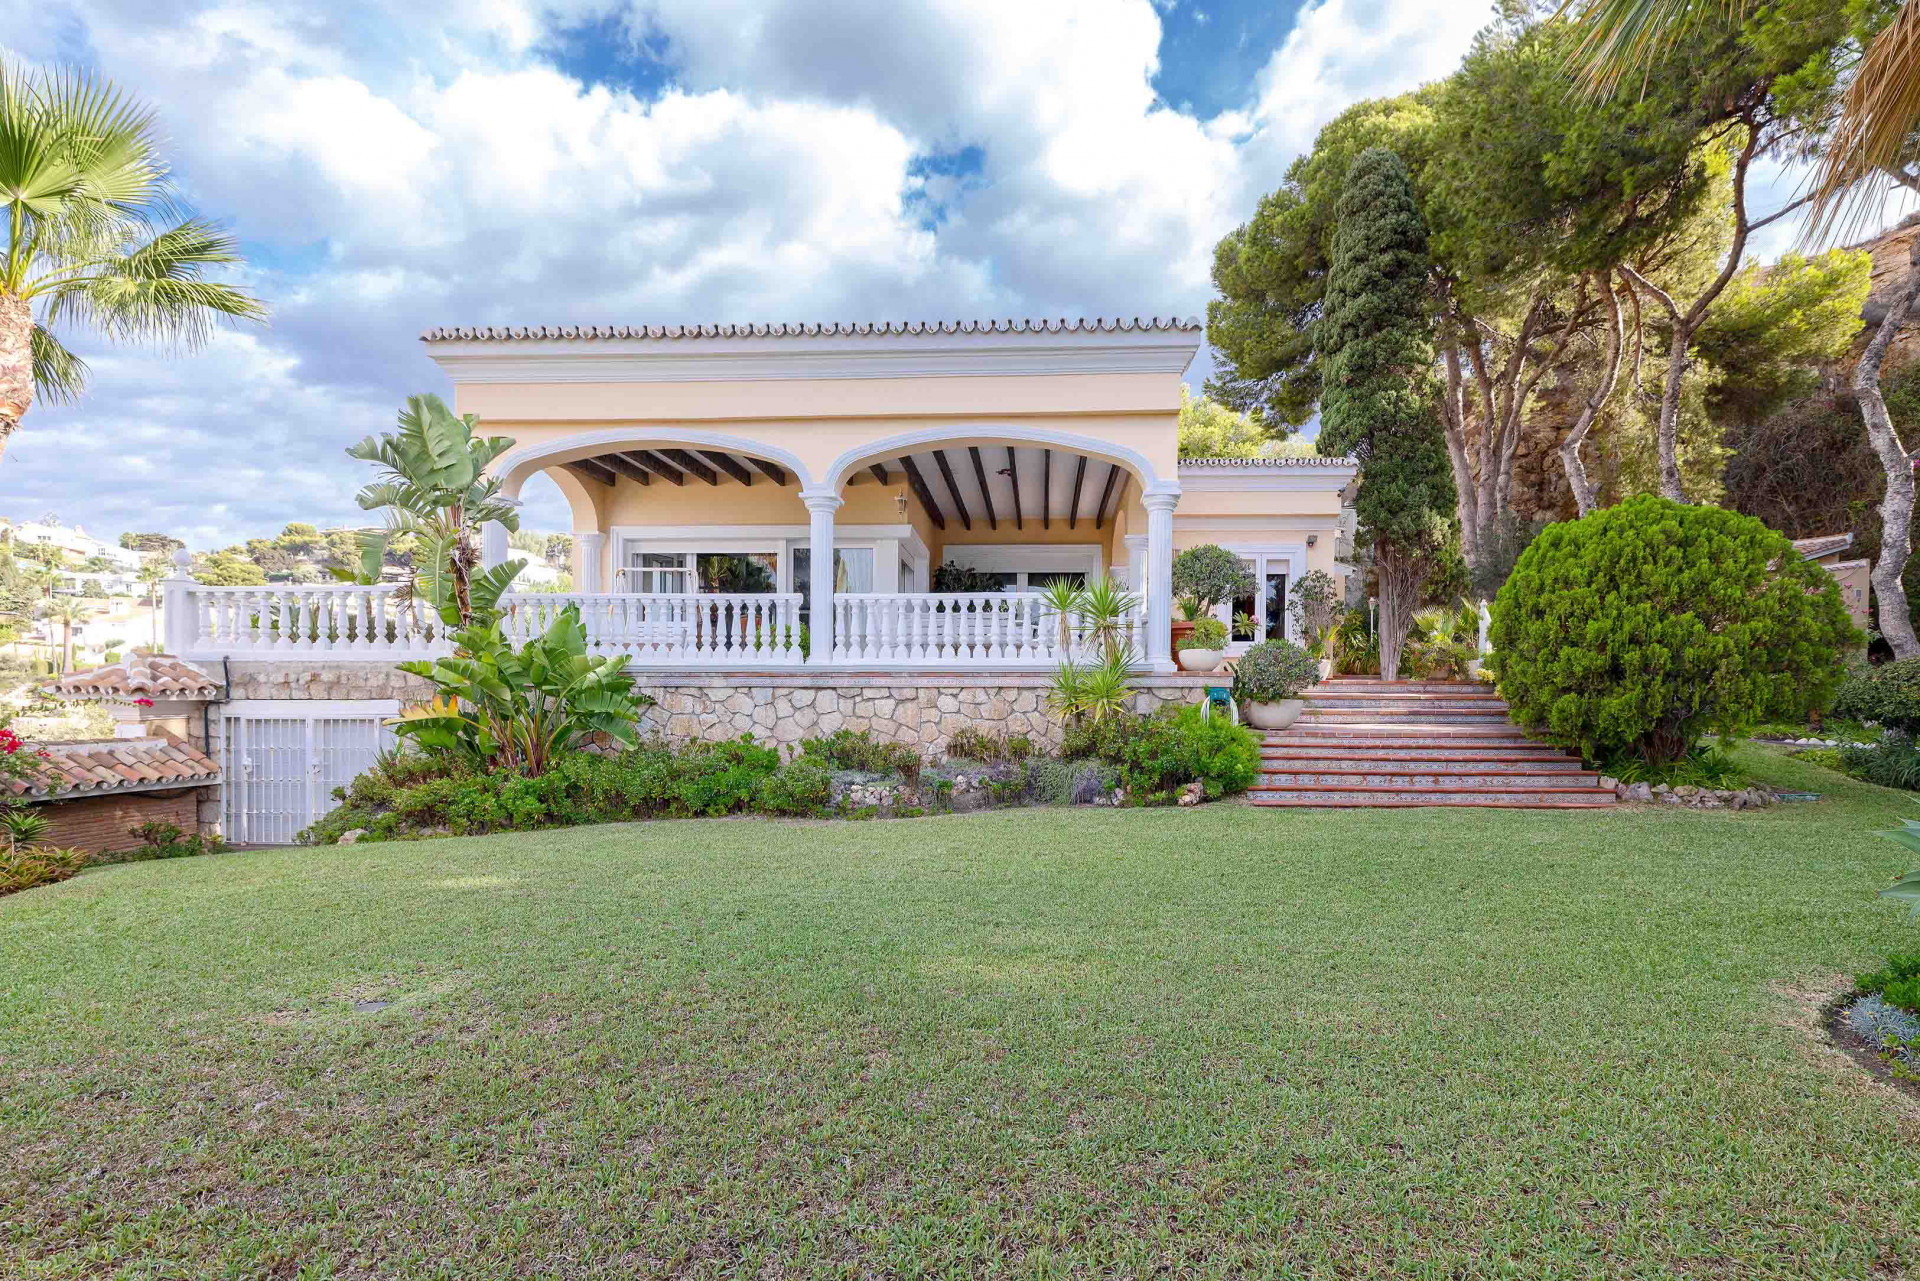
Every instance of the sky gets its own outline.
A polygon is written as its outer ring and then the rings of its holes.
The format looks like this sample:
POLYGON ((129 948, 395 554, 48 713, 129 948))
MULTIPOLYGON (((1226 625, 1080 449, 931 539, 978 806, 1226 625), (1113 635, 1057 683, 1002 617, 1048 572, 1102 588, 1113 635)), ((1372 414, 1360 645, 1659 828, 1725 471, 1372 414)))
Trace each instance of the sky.
MULTIPOLYGON (((1021 316, 1204 315, 1213 243, 1248 215, 1325 122, 1356 100, 1406 90, 1451 72, 1492 10, 1478 0, 417 0, 405 4, 272 0, 0 0, 0 39, 14 59, 92 67, 156 108, 179 183, 197 210, 234 231, 249 261, 240 278, 272 307, 271 324, 231 329, 189 356, 71 339, 93 370, 81 405, 34 408, 0 460, 0 516, 53 516, 109 539, 126 530, 164 530, 202 549, 276 532, 287 522, 363 523, 351 495, 369 476, 343 449, 390 426, 407 393, 451 390, 417 339, 430 325, 897 320, 1021 316)), ((525 487, 525 525, 566 528, 559 491, 542 479, 525 487)), ((1785 221, 1757 248, 1769 257, 1795 234, 1785 221)), ((1768 171, 1781 194, 1795 176, 1768 171)))

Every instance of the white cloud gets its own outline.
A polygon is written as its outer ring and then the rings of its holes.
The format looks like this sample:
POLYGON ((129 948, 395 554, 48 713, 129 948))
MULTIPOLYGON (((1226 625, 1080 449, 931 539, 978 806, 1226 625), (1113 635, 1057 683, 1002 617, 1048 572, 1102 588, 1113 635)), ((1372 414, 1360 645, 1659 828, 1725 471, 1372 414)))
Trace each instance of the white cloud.
POLYGON ((427 324, 859 318, 984 314, 1199 313, 1206 302, 1211 249, 1325 121, 1357 97, 1401 90, 1450 70, 1486 13, 1436 0, 1321 0, 1307 9, 1236 111, 1205 121, 1155 101, 1160 16, 1151 0, 838 0, 601 0, 303 4, 263 0, 78 0, 65 7, 0 2, 9 41, 30 58, 68 57, 82 32, 88 60, 157 105, 196 203, 259 248, 252 276, 276 310, 271 330, 231 336, 187 361, 93 351, 95 387, 80 410, 35 412, 0 466, 0 509, 51 507, 100 527, 172 520, 210 541, 260 533, 288 519, 345 520, 360 474, 337 451, 385 425, 405 392, 441 385, 414 338, 427 324), (650 99, 574 79, 542 53, 555 20, 623 17, 633 32, 667 45, 674 87, 650 99), (980 175, 920 177, 915 159, 970 148, 984 159, 980 175), (136 517, 150 494, 172 505, 136 517))

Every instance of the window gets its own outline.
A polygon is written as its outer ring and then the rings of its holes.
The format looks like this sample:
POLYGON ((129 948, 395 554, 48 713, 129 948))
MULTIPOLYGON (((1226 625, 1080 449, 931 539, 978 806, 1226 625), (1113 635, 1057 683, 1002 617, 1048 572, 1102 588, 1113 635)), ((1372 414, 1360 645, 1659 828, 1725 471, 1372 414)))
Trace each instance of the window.
MULTIPOLYGON (((873 592, 874 549, 870 547, 836 548, 834 555, 834 590, 836 594, 846 593, 859 594, 873 592)), ((811 547, 795 547, 792 554, 793 590, 801 596, 801 616, 803 621, 810 619, 811 573, 811 547)))
POLYGON ((1240 560, 1253 573, 1256 592, 1223 604, 1216 609, 1215 616, 1228 627, 1230 642, 1243 646, 1264 640, 1289 637, 1289 624, 1287 616, 1288 586, 1293 564, 1293 555, 1249 551, 1240 553, 1240 560))
POLYGON ((642 594, 684 594, 691 590, 692 576, 688 553, 630 553, 628 567, 621 573, 626 582, 616 585, 642 594))
POLYGON ((946 549, 945 559, 962 569, 972 571, 975 577, 991 579, 1001 592, 1039 592, 1052 580, 1061 578, 1083 586, 1101 573, 1101 548, 1094 544, 992 545, 950 545, 946 549))

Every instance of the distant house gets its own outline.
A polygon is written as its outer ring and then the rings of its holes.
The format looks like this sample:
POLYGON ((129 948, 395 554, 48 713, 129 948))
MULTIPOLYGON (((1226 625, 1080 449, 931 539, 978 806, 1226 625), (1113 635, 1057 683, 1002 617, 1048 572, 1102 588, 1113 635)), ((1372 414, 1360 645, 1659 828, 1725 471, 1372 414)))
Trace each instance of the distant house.
POLYGON ((1840 585, 1842 597, 1855 625, 1865 631, 1869 626, 1869 590, 1870 560, 1863 558, 1845 558, 1845 553, 1851 549, 1854 537, 1850 532, 1795 540, 1792 545, 1804 559, 1824 567, 1840 585))
POLYGON ((0 537, 11 537, 16 544, 58 548, 66 553, 71 561, 82 563, 97 557, 105 561, 114 569, 129 575, 136 574, 143 563, 139 553, 88 535, 81 526, 68 527, 51 521, 15 523, 0 517, 0 537))

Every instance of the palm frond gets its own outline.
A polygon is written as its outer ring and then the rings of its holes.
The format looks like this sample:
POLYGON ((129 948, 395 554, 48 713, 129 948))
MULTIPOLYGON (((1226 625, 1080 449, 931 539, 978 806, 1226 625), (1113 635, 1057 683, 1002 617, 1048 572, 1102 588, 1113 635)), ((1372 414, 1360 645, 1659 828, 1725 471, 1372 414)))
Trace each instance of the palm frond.
POLYGON ((1889 24, 1870 41, 1843 96, 1839 114, 1811 186, 1812 196, 1804 238, 1810 243, 1829 234, 1854 235, 1878 222, 1883 188, 1874 178, 1887 173, 1900 173, 1916 159, 1916 134, 1920 134, 1920 0, 1905 0, 1889 24))
POLYGON ((55 404, 71 404, 77 401, 84 390, 89 371, 85 362, 65 348, 49 330, 36 323, 29 335, 35 396, 42 401, 55 404))
POLYGON ((218 318, 264 320, 266 307, 244 289, 203 278, 205 267, 240 261, 233 237, 202 220, 191 220, 160 232, 125 251, 94 260, 83 273, 51 282, 48 319, 69 318, 119 340, 155 340, 191 348, 206 342, 218 318))
POLYGON ((1738 24, 1746 19, 1753 0, 1583 0, 1564 0, 1556 16, 1572 17, 1582 37, 1569 60, 1590 93, 1602 97, 1613 95, 1630 72, 1648 70, 1685 37, 1707 23, 1738 24))

